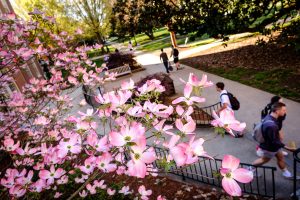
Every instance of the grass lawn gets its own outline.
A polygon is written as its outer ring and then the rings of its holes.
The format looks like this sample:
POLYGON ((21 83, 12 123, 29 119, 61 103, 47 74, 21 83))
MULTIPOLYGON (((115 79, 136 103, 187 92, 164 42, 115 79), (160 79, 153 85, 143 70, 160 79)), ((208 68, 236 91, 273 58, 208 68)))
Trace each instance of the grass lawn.
MULTIPOLYGON (((168 30, 166 29, 168 28, 162 27, 164 28, 160 28, 154 31, 154 35, 155 39, 154 40, 160 39, 166 37, 170 36, 170 34, 168 30)), ((140 44, 141 45, 143 45, 144 44, 152 41, 146 34, 142 33, 143 34, 139 34, 135 36, 136 42, 140 44)), ((124 45, 128 46, 128 40, 124 42, 124 45)), ((131 41, 131 42, 135 42, 134 38, 132 36, 131 41)))
MULTIPOLYGON (((94 49, 96 50, 92 50, 87 53, 88 57, 91 58, 103 55, 105 54, 102 54, 101 49, 94 49)), ((108 46, 110 52, 114 52, 115 50, 115 48, 111 46, 108 46)), ((104 48, 105 50, 106 52, 106 47, 104 48)))
POLYGON ((261 71, 256 71, 258 70, 239 67, 231 68, 219 68, 210 67, 205 69, 205 71, 215 74, 228 79, 232 80, 263 90, 267 91, 274 94, 277 94, 284 97, 298 101, 300 101, 300 94, 296 87, 294 88, 284 84, 292 80, 291 78, 296 76, 297 72, 289 69, 277 69, 261 71))
POLYGON ((207 39, 201 40, 194 42, 190 44, 186 44, 190 46, 188 47, 195 47, 208 44, 213 42, 217 40, 213 38, 209 38, 207 39))
MULTIPOLYGON (((162 48, 172 47, 171 46, 171 40, 170 38, 166 38, 166 39, 158 41, 152 42, 143 46, 139 48, 138 49, 138 50, 149 51, 153 51, 158 50, 162 48)), ((185 40, 185 38, 186 37, 182 36, 177 39, 177 44, 179 45, 184 44, 185 40)))
MULTIPOLYGON (((166 48, 171 47, 171 40, 170 38, 166 38, 166 39, 158 41, 152 42, 143 46, 139 48, 138 49, 138 50, 149 51, 153 51, 158 50, 162 48, 166 48)), ((215 41, 215 39, 211 38, 208 39, 200 40, 196 42, 190 43, 192 44, 187 43, 187 46, 191 47, 195 47, 211 43, 215 41)), ((178 36, 177 39, 177 43, 178 45, 182 45, 185 43, 186 37, 187 36, 178 36)))
POLYGON ((100 59, 94 60, 93 61, 98 67, 102 67, 101 66, 104 62, 104 61, 101 57, 100 59))

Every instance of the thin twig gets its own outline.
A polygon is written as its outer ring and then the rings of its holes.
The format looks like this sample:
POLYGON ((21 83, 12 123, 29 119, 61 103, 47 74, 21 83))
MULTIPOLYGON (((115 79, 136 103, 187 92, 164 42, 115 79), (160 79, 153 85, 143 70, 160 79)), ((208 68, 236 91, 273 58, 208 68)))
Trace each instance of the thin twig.
POLYGON ((70 200, 72 199, 76 196, 77 196, 78 193, 85 187, 86 187, 86 185, 96 178, 98 176, 99 172, 100 171, 96 171, 95 173, 94 171, 94 174, 90 176, 90 178, 79 188, 66 200, 70 200))

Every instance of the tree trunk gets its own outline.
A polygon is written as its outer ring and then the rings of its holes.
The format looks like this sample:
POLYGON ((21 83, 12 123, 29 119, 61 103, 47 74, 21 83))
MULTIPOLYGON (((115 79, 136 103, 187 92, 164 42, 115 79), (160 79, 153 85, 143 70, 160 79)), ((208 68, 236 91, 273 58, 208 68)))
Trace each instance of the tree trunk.
POLYGON ((100 32, 99 31, 95 31, 96 36, 98 41, 102 46, 101 49, 101 53, 104 54, 105 52, 104 45, 104 41, 100 32))
POLYGON ((154 37, 153 31, 148 32, 148 31, 144 33, 152 40, 156 39, 154 37))
POLYGON ((170 35, 172 46, 177 47, 176 36, 174 32, 172 31, 170 31, 170 35))

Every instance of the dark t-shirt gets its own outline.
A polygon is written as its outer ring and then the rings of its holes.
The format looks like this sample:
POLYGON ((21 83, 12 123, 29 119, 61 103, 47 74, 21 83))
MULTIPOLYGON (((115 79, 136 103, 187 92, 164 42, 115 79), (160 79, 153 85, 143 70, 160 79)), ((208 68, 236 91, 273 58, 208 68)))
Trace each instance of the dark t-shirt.
POLYGON ((278 123, 277 119, 271 116, 272 115, 267 115, 264 120, 265 121, 262 126, 262 132, 265 142, 260 144, 260 148, 261 148, 268 151, 275 152, 276 152, 281 148, 285 146, 280 140, 279 136, 279 132, 278 123), (266 122, 266 121, 270 120, 274 122, 266 122))
POLYGON ((164 52, 163 51, 160 55, 160 57, 163 61, 164 62, 168 62, 168 57, 166 53, 164 52))
POLYGON ((178 57, 179 53, 179 51, 175 48, 174 47, 173 53, 174 57, 178 57))

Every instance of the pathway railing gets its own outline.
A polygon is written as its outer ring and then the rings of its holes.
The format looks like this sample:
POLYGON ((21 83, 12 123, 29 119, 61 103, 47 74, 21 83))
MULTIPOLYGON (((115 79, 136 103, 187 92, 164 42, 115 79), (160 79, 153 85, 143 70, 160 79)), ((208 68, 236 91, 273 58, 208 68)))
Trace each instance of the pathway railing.
POLYGON ((101 94, 102 96, 102 92, 100 87, 99 86, 96 90, 93 88, 88 87, 90 86, 83 85, 82 88, 83 94, 85 99, 88 104, 94 108, 95 108, 100 105, 101 105, 96 99, 97 94, 101 94))
POLYGON ((294 170, 293 175, 294 173, 293 186, 293 190, 292 199, 296 200, 300 199, 297 197, 300 196, 300 188, 297 189, 297 164, 300 163, 300 148, 298 149, 293 153, 294 161, 294 170))
POLYGON ((110 69, 107 71, 110 73, 117 73, 116 77, 117 77, 127 74, 131 74, 132 72, 130 67, 128 66, 130 65, 124 65, 126 66, 121 66, 116 68, 110 69))
MULTIPOLYGON (((213 119, 212 114, 215 109, 215 111, 217 110, 221 107, 221 103, 219 102, 217 103, 209 106, 203 107, 199 107, 195 106, 194 108, 194 112, 191 115, 197 126, 198 127, 209 127, 211 126, 211 122, 213 119)), ((166 120, 169 122, 176 122, 174 121, 178 118, 174 115, 172 115, 166 120)))
MULTIPOLYGON (((181 176, 183 180, 188 179, 192 179, 192 180, 211 185, 216 186, 221 188, 221 178, 218 176, 216 176, 216 172, 218 172, 221 167, 222 159, 208 159, 203 157, 199 157, 199 161, 187 167, 172 167, 170 173, 176 175, 181 176)), ((275 199, 275 180, 274 173, 277 169, 275 167, 261 166, 257 167, 250 164, 244 163, 240 163, 240 167, 244 168, 253 167, 256 173, 260 175, 254 177, 253 181, 247 184, 240 184, 243 193, 262 196, 263 197, 269 197, 275 199)), ((156 155, 162 157, 167 155, 167 151, 159 147, 155 147, 156 155)), ((155 166, 159 168, 159 163, 155 162, 155 166)))

